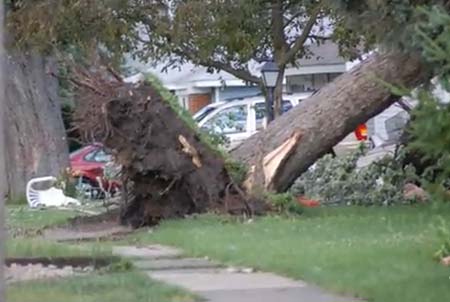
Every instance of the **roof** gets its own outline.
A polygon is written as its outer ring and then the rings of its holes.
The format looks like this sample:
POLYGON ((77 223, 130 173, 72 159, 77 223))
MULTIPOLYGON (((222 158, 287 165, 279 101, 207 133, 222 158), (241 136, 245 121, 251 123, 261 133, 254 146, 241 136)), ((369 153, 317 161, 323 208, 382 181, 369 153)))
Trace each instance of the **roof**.
MULTIPOLYGON (((205 67, 201 66, 196 66, 191 63, 187 63, 175 68, 163 71, 165 64, 160 64, 145 71, 153 74, 159 78, 167 88, 172 90, 187 89, 190 87, 210 87, 233 86, 246 86, 245 82, 224 71, 209 73, 205 67)), ((341 65, 345 66, 346 61, 339 56, 338 45, 332 42, 327 41, 319 46, 311 44, 310 49, 314 54, 309 58, 303 58, 298 61, 298 67, 290 67, 289 75, 296 74, 302 74, 310 72, 308 68, 302 71, 302 66, 307 67, 318 67, 328 65, 341 65)), ((249 62, 248 66, 252 74, 259 77, 263 63, 249 62)), ((143 76, 135 75, 125 79, 131 82, 139 81, 143 76)))
POLYGON ((303 58, 298 60, 298 65, 301 69, 301 66, 325 65, 336 64, 345 64, 346 60, 339 55, 339 48, 337 44, 331 41, 327 41, 319 46, 315 44, 310 46, 309 49, 312 54, 310 58, 303 58))

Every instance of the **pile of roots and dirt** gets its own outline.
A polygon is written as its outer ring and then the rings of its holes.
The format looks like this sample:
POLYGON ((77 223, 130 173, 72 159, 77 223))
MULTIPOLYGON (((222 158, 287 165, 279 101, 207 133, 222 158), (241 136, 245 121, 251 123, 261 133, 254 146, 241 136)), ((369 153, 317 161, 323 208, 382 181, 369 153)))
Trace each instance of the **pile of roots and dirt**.
POLYGON ((219 210, 237 213, 252 211, 246 196, 234 184, 225 167, 224 161, 220 154, 202 142, 196 130, 185 122, 166 100, 162 98, 159 92, 148 83, 130 84, 124 83, 117 77, 107 78, 86 74, 75 81, 78 87, 78 102, 74 120, 86 140, 101 142, 111 151, 118 163, 122 165, 123 201, 120 214, 121 222, 136 227, 158 223, 159 219, 178 217, 194 213, 199 213, 211 210, 219 210))

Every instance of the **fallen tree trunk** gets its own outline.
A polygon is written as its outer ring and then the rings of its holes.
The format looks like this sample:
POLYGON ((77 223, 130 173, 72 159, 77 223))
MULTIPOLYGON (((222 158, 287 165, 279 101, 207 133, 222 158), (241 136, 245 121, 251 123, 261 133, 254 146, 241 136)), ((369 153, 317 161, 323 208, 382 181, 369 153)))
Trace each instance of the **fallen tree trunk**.
POLYGON ((339 77, 316 94, 270 124, 267 129, 251 137, 232 151, 232 157, 248 165, 249 171, 246 183, 248 190, 271 190, 279 192, 284 191, 290 187, 295 180, 317 160, 343 139, 359 125, 384 110, 396 100, 389 89, 383 82, 396 86, 411 88, 424 81, 426 77, 421 63, 417 58, 403 54, 374 54, 355 68, 339 77))
POLYGON ((252 214, 254 210, 253 204, 232 180, 226 170, 224 160, 219 153, 212 149, 200 139, 195 129, 191 128, 151 85, 142 83, 136 86, 116 81, 104 80, 100 81, 98 75, 87 78, 85 73, 84 79, 76 82, 80 88, 78 102, 75 113, 75 122, 85 136, 101 142, 112 151, 118 163, 122 165, 122 177, 124 184, 124 201, 121 213, 122 223, 136 227, 158 223, 159 219, 178 217, 193 213, 200 213, 210 210, 215 210, 233 213, 245 213, 252 214))
MULTIPOLYGON (((163 218, 179 217, 192 213, 199 213, 214 209, 230 212, 237 211, 253 213, 256 207, 231 179, 227 172, 223 158, 202 142, 195 130, 188 126, 154 88, 147 84, 132 85, 116 80, 104 80, 97 75, 89 76, 86 72, 78 83, 80 90, 75 118, 76 123, 85 137, 102 142, 111 150, 122 167, 125 195, 125 200, 121 214, 122 222, 136 227, 156 223, 163 218)), ((384 109, 393 102, 392 94, 382 81, 401 86, 413 87, 423 79, 422 66, 418 60, 404 55, 375 55, 350 72, 340 77, 317 94, 274 122, 264 131, 246 141, 231 154, 236 158, 250 165, 249 176, 244 184, 252 193, 259 193, 254 189, 283 191, 318 158, 329 150, 360 124, 384 109)))

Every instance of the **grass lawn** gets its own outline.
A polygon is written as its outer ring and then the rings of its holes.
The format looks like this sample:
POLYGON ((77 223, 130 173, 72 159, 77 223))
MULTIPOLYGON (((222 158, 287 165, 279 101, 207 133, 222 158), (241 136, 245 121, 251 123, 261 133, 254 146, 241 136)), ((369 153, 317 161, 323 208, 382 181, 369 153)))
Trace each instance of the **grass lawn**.
POLYGON ((104 247, 98 243, 90 243, 77 246, 65 243, 59 243, 47 240, 29 237, 22 237, 25 231, 38 230, 48 227, 64 224, 68 219, 82 215, 78 211, 51 209, 41 210, 31 209, 26 206, 7 205, 6 223, 8 231, 13 238, 8 239, 6 246, 6 252, 8 257, 77 257, 81 256, 86 257, 107 256, 111 256, 111 246, 104 247))
POLYGON ((145 232, 134 236, 137 242, 157 242, 181 247, 189 254, 197 256, 208 256, 232 264, 240 264, 252 266, 263 270, 272 271, 295 278, 303 279, 334 291, 355 295, 376 302, 440 302, 450 298, 450 268, 445 268, 433 261, 432 256, 438 245, 436 227, 439 216, 450 222, 450 206, 437 208, 431 207, 405 207, 386 208, 332 208, 310 209, 302 216, 295 218, 265 217, 256 219, 251 223, 241 223, 232 218, 217 217, 209 215, 191 219, 164 222, 158 230, 152 234, 145 232))
POLYGON ((93 257, 112 256, 111 246, 104 246, 99 243, 95 243, 75 245, 42 240, 43 239, 23 238, 18 239, 11 239, 6 242, 6 253, 7 257, 46 257, 50 258, 57 257, 93 257))
MULTIPOLYGON (((95 302, 99 301, 118 302, 128 301, 137 302, 184 302, 197 301, 194 296, 179 289, 151 280, 146 276, 134 271, 102 274, 59 279, 34 281, 12 284, 7 288, 8 301, 15 302, 38 302, 42 301, 51 302, 95 302)), ((74 211, 52 209, 42 210, 32 210, 23 206, 7 206, 7 226, 10 234, 20 234, 15 238, 9 238, 6 244, 7 257, 45 257, 49 258, 62 257, 66 258, 73 257, 107 257, 112 256, 111 249, 112 244, 94 243, 90 242, 81 244, 60 243, 42 239, 20 236, 28 231, 37 230, 47 227, 63 224, 70 218, 81 215, 74 211)))
POLYGON ((134 302, 183 302, 196 301, 193 296, 179 289, 167 286, 151 280, 143 274, 131 271, 127 272, 102 275, 94 275, 86 277, 76 277, 58 280, 26 282, 9 286, 7 290, 7 297, 9 302, 62 302, 123 302, 127 301, 134 302))
POLYGON ((37 229, 41 229, 45 227, 53 226, 65 223, 69 219, 81 215, 79 212, 68 210, 49 209, 43 210, 35 209, 31 209, 27 206, 12 206, 10 205, 6 207, 6 225, 9 230, 18 231, 30 230, 37 229))

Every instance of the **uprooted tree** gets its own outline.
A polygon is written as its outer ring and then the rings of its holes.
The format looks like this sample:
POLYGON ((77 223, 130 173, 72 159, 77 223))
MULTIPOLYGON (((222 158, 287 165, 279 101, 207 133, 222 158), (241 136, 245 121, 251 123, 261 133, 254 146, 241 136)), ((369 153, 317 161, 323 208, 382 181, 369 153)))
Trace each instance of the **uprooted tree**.
MULTIPOLYGON (((151 88, 127 86, 119 81, 85 85, 92 97, 79 102, 86 111, 79 118, 92 121, 91 127, 84 125, 85 130, 99 125, 105 126, 94 137, 113 149, 129 180, 133 183, 122 213, 124 220, 136 226, 174 215, 179 215, 227 204, 227 195, 237 196, 238 204, 251 209, 246 194, 269 190, 284 191, 299 174, 359 124, 384 109, 395 100, 390 90, 384 83, 413 88, 427 77, 413 49, 402 53, 381 50, 353 70, 341 76, 314 96, 233 151, 232 156, 248 165, 249 173, 244 186, 248 188, 247 193, 239 193, 239 184, 232 186, 222 158, 206 147, 196 133, 159 99, 151 88), (160 145, 169 148, 164 152, 160 145), (95 105, 99 97, 102 101, 95 105)), ((392 49, 401 49, 408 36, 407 25, 414 25, 414 12, 411 7, 417 4, 435 4, 447 1, 415 0, 398 2, 373 0, 357 1, 256 1, 251 4, 262 4, 259 18, 252 10, 238 9, 248 1, 229 1, 235 6, 228 6, 226 1, 174 1, 170 3, 183 6, 185 2, 203 9, 207 5, 220 4, 222 9, 241 14, 242 23, 218 22, 219 35, 206 21, 214 22, 219 19, 203 20, 208 15, 193 13, 180 26, 155 28, 155 20, 163 21, 177 15, 166 13, 163 1, 66 1, 43 0, 35 9, 35 1, 14 1, 17 5, 17 13, 12 20, 19 25, 18 35, 28 40, 60 46, 73 43, 84 46, 101 45, 113 54, 132 53, 143 58, 149 57, 164 58, 171 55, 178 56, 180 62, 190 60, 197 64, 234 73, 221 65, 212 65, 212 58, 219 59, 240 71, 252 55, 263 56, 275 54, 274 49, 264 48, 255 52, 254 38, 282 39, 280 28, 287 22, 299 22, 301 28, 309 19, 309 15, 319 4, 321 15, 328 11, 332 20, 337 20, 336 37, 341 37, 344 46, 353 46, 363 38, 363 42, 382 44, 386 35, 392 49), (277 24, 267 16, 277 11, 277 4, 288 10, 298 4, 301 9, 277 24), (230 47, 214 44, 204 44, 210 38, 221 39, 222 31, 236 33, 230 41, 230 47), (207 59, 205 63, 179 53, 185 51, 173 44, 181 41, 182 46, 189 46, 189 53, 207 59), (256 20, 277 30, 268 34, 257 31, 256 20), (150 36, 158 38, 150 41, 142 34, 144 24, 150 36), (60 10, 62 14, 54 13, 49 16, 50 7, 60 10), (42 31, 36 33, 39 24, 45 24, 42 31), (189 36, 193 29, 201 36, 189 36), (398 43, 391 43, 399 32, 398 43), (181 35, 174 40, 171 32, 181 35), (235 25, 243 30, 236 31, 235 25), (217 55, 216 50, 225 52, 217 55)), ((296 45, 295 41, 285 42, 279 48, 285 51, 296 45)))
POLYGON ((79 88, 79 103, 77 109, 76 123, 82 131, 111 149, 119 163, 123 166, 125 195, 122 213, 122 222, 137 226, 154 223, 163 218, 178 216, 212 209, 253 213, 260 205, 253 199, 259 192, 270 190, 283 191, 314 161, 337 143, 358 125, 390 105, 395 100, 385 82, 412 88, 425 76, 418 58, 395 54, 375 54, 354 69, 345 74, 311 98, 274 122, 268 129, 251 138, 232 152, 233 157, 249 165, 249 172, 244 184, 234 183, 226 168, 224 158, 207 144, 196 130, 185 122, 167 100, 149 84, 141 83, 135 86, 121 82, 119 78, 101 81, 99 76, 90 76, 87 72, 76 82, 79 88), (246 188, 245 192, 240 189, 241 184, 246 188))
POLYGON ((122 179, 125 190, 121 216, 122 222, 136 227, 157 223, 161 218, 180 217, 189 214, 214 210, 230 213, 245 213, 249 215, 262 210, 261 203, 243 192, 230 176, 225 166, 225 161, 222 155, 204 141, 199 133, 185 122, 167 100, 163 99, 160 92, 147 82, 134 85, 123 83, 119 77, 106 79, 96 74, 83 73, 82 77, 74 81, 78 87, 78 104, 75 117, 75 123, 84 134, 101 142, 112 151, 116 159, 122 166, 122 179))

